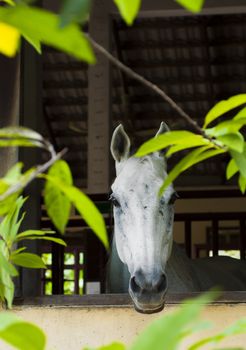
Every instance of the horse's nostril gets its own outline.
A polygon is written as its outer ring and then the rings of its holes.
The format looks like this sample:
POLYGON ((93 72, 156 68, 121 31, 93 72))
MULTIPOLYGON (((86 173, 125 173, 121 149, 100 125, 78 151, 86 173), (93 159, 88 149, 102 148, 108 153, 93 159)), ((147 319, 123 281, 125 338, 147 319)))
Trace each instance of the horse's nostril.
POLYGON ((167 278, 165 274, 156 275, 151 278, 152 279, 147 279, 145 275, 140 272, 137 272, 130 280, 130 290, 135 294, 140 294, 142 295, 152 293, 157 293, 157 294, 165 292, 167 288, 167 278))
POLYGON ((156 285, 156 289, 158 292, 162 292, 166 290, 167 286, 167 280, 166 275, 162 274, 159 279, 156 285))
POLYGON ((130 281, 130 287, 133 293, 139 293, 141 290, 140 286, 136 283, 136 281, 135 277, 132 277, 130 281))

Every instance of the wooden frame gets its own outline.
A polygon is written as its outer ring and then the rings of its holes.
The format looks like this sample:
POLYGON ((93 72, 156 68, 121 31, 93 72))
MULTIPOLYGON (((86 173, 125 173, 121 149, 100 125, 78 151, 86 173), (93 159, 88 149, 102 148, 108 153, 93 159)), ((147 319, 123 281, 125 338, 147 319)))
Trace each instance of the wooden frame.
MULTIPOLYGON (((50 296, 27 298, 17 298, 13 301, 15 306, 59 306, 68 306, 86 307, 133 307, 133 302, 128 294, 102 294, 100 295, 70 296, 65 296, 61 295, 57 296, 50 296)), ((244 292, 224 292, 213 304, 246 304, 246 291, 244 292)), ((190 292, 192 293, 179 293, 167 294, 166 300, 166 304, 180 304, 185 299, 195 297, 201 293, 190 292)))

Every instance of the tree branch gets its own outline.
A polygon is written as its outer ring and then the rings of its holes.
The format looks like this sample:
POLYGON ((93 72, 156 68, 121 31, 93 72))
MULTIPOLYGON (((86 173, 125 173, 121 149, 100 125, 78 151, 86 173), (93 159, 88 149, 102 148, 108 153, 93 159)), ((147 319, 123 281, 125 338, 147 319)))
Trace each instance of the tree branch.
POLYGON ((196 130, 196 132, 200 134, 211 141, 211 139, 207 136, 202 128, 180 107, 176 104, 174 100, 170 97, 161 89, 155 84, 146 79, 121 62, 110 53, 87 34, 88 39, 95 50, 96 50, 106 57, 113 64, 123 71, 129 76, 134 79, 138 81, 156 93, 164 100, 175 110, 176 110, 181 117, 186 120, 187 123, 192 126, 192 128, 196 130))
POLYGON ((30 183, 40 174, 44 172, 54 163, 64 155, 67 151, 67 149, 63 149, 60 153, 55 154, 51 146, 50 152, 51 150, 51 158, 45 163, 36 167, 36 171, 35 169, 30 175, 26 181, 21 181, 21 179, 18 183, 14 184, 8 188, 8 190, 3 193, 0 197, 0 201, 4 200, 9 196, 15 193, 24 188, 30 183))

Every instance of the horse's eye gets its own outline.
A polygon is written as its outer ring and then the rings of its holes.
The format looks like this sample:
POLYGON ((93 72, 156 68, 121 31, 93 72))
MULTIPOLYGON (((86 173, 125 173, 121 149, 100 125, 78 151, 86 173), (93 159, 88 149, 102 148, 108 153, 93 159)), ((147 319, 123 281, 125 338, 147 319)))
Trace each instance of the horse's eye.
POLYGON ((120 204, 118 200, 112 195, 109 197, 109 199, 115 207, 120 207, 120 204))
POLYGON ((180 198, 179 197, 177 193, 178 192, 174 192, 171 196, 168 203, 169 204, 171 205, 175 203, 176 199, 180 198))

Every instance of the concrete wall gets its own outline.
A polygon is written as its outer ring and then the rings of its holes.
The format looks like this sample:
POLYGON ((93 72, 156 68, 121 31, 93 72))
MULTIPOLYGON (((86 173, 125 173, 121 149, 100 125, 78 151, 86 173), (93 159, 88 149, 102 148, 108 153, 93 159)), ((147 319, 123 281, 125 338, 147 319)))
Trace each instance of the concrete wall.
MULTIPOLYGON (((177 305, 169 304, 161 314, 147 315, 143 315, 136 312, 132 306, 118 307, 70 307, 52 306, 40 307, 26 307, 28 306, 15 307, 14 312, 26 320, 33 322, 41 327, 46 333, 48 337, 48 344, 47 349, 72 350, 80 350, 87 346, 94 347, 115 341, 115 340, 130 344, 139 332, 145 328, 156 317, 173 312, 177 305)), ((246 302, 239 304, 225 304, 211 305, 207 307, 203 314, 204 319, 213 321, 215 325, 213 332, 221 330, 228 326, 234 321, 246 316, 246 302)), ((228 346, 244 348, 246 341, 246 334, 229 338, 218 347, 228 346)), ((187 349, 187 344, 199 339, 201 336, 205 336, 212 333, 212 331, 203 331, 202 333, 194 334, 187 342, 182 345, 181 349, 187 349)), ((0 342, 0 350, 7 350, 11 348, 1 343, 0 342)))

